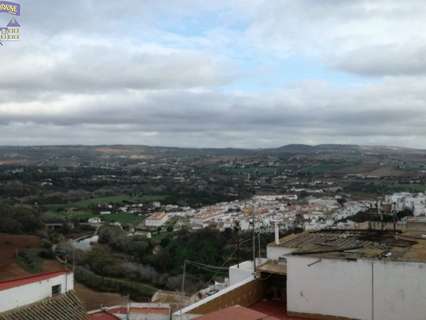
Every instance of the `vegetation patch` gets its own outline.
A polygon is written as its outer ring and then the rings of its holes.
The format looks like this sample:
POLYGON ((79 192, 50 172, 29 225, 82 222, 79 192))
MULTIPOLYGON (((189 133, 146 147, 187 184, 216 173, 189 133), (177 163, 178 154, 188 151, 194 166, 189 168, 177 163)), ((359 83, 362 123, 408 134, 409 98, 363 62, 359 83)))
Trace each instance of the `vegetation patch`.
POLYGON ((105 292, 115 292, 119 293, 123 295, 130 295, 131 300, 140 301, 147 301, 158 289, 152 286, 133 281, 102 276, 100 276, 89 270, 82 267, 78 267, 75 272, 76 280, 90 288, 105 292))
POLYGON ((40 273, 42 270, 42 262, 43 262, 40 256, 39 257, 40 251, 36 249, 26 249, 28 250, 23 250, 18 253, 16 259, 17 262, 19 266, 20 266, 26 271, 30 273, 40 273))

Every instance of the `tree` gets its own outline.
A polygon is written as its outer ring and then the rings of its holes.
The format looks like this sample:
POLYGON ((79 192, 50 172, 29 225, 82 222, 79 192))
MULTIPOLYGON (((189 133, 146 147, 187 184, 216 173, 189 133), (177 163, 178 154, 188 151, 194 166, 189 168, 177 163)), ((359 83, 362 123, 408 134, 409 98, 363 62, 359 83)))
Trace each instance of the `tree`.
POLYGON ((13 233, 34 233, 42 228, 42 225, 40 217, 39 212, 31 208, 20 206, 4 206, 0 208, 0 232, 13 233))

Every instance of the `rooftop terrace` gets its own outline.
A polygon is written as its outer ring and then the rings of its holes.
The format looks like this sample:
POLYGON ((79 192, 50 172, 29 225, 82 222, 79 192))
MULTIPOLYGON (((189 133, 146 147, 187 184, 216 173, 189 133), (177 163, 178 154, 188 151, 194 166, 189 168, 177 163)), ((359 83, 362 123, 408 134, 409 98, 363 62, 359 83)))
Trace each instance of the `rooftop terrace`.
POLYGON ((369 230, 324 230, 320 231, 306 232, 297 234, 293 234, 280 239, 279 244, 272 243, 268 246, 273 246, 294 249, 289 255, 308 255, 327 258, 355 259, 359 258, 374 259, 385 259, 395 261, 420 262, 426 262, 426 237, 420 232, 400 232, 369 230))

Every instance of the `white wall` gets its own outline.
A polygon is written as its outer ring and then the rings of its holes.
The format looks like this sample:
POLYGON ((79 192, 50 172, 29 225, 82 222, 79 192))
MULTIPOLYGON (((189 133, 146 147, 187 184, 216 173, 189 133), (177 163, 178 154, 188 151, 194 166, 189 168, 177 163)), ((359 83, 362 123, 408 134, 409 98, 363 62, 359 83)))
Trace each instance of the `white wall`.
POLYGON ((74 278, 72 273, 67 274, 59 275, 49 279, 40 281, 25 285, 3 290, 0 291, 0 312, 2 312, 37 302, 41 300, 52 296, 52 287, 61 284, 61 294, 74 289, 74 278))
POLYGON ((399 320, 403 319, 412 320, 422 320, 426 319, 426 264, 396 262, 376 262, 374 265, 374 293, 375 309, 374 307, 375 320, 383 319, 386 320, 399 320))
POLYGON ((352 262, 341 260, 327 260, 323 259, 319 262, 309 267, 308 265, 319 260, 316 258, 301 256, 290 256, 287 260, 287 301, 288 311, 302 313, 306 313, 338 316, 356 319, 371 319, 371 264, 367 262, 352 262))
POLYGON ((292 256, 287 259, 287 298, 288 310, 293 312, 330 315, 367 320, 424 320, 426 313, 426 264, 398 262, 393 261, 365 260, 350 261, 331 259, 323 259, 319 262, 310 266, 307 265, 319 260, 315 258, 303 256, 292 256))
POLYGON ((232 286, 238 283, 247 279, 253 279, 253 262, 251 261, 246 261, 241 263, 240 263, 238 268, 238 265, 231 266, 229 269, 229 285, 232 286))

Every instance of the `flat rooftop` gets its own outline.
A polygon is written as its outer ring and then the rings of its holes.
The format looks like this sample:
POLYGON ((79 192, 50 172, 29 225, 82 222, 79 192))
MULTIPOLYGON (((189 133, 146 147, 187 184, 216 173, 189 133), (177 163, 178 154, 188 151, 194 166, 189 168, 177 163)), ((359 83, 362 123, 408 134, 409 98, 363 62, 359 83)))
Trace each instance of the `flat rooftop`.
POLYGON ((281 275, 287 275, 287 267, 286 263, 282 263, 277 261, 272 260, 268 260, 268 261, 264 263, 257 266, 256 270, 259 272, 281 275))
POLYGON ((279 240, 279 244, 274 243, 268 244, 271 246, 295 249, 290 255, 308 255, 317 257, 343 259, 355 259, 359 258, 389 260, 396 261, 419 262, 426 262, 426 236, 421 232, 414 233, 414 232, 395 233, 391 231, 363 230, 321 230, 289 235, 279 240))

